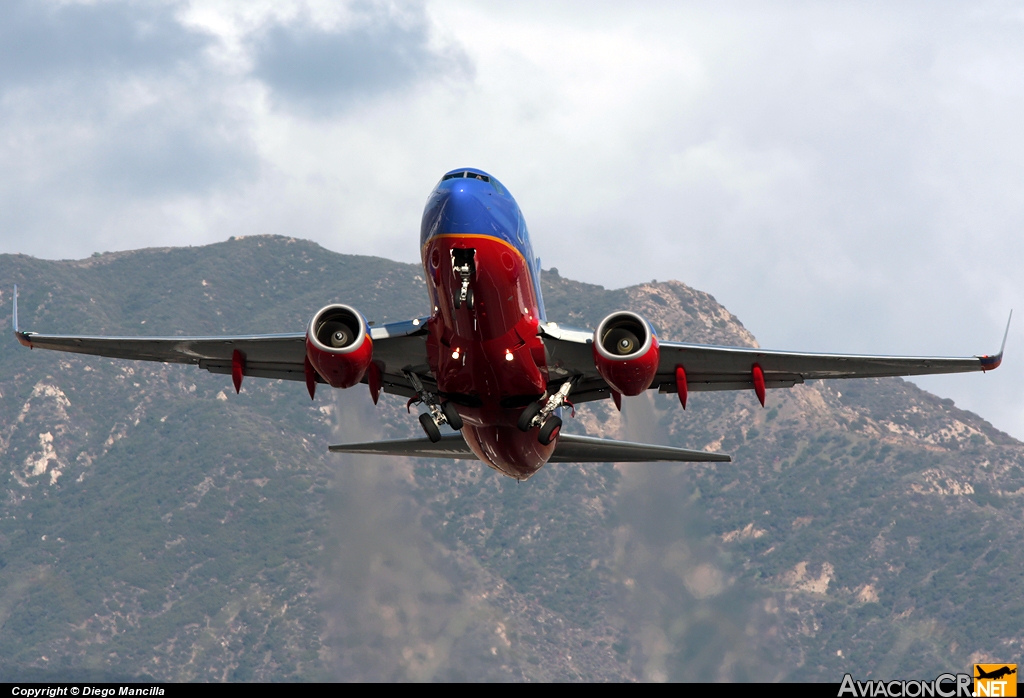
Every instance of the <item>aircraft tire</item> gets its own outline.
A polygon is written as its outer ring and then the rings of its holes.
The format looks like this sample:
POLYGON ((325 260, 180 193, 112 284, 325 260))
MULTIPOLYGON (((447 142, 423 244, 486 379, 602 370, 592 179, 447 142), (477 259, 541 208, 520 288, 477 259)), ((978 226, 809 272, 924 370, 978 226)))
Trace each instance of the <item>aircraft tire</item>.
POLYGON ((419 420, 430 441, 433 443, 438 443, 441 439, 441 434, 439 428, 434 422, 430 414, 424 413, 420 415, 419 420))
POLYGON ((462 304, 460 296, 457 291, 453 296, 453 305, 456 310, 460 309, 462 304))
POLYGON ((446 418, 450 427, 456 431, 460 431, 463 426, 463 421, 461 416, 452 402, 445 402, 440 406, 446 418))
POLYGON ((469 288, 467 291, 467 303, 469 310, 473 310, 475 307, 475 301, 473 289, 469 288))
POLYGON ((538 435, 538 441, 543 445, 547 446, 553 441, 562 425, 562 420, 559 416, 552 415, 542 426, 538 435))
POLYGON ((535 416, 539 413, 542 408, 542 404, 539 402, 531 402, 523 411, 518 419, 517 424, 518 429, 524 432, 529 431, 531 423, 535 416))

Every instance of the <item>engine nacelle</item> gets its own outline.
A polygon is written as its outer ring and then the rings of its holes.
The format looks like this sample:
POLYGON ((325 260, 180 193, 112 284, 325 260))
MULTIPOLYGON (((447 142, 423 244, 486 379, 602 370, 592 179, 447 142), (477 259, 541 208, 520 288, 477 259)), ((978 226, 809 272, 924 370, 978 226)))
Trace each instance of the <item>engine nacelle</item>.
POLYGON ((658 340, 649 323, 635 312, 621 311, 607 316, 597 327, 592 345, 595 364, 598 371, 612 389, 624 395, 633 396, 641 394, 652 384, 659 365, 660 356, 658 340))
POLYGON ((307 356, 314 369, 330 386, 337 388, 348 388, 360 382, 371 362, 372 356, 372 341, 366 321, 358 311, 346 305, 335 304, 324 307, 314 315, 307 330, 306 343, 307 356))

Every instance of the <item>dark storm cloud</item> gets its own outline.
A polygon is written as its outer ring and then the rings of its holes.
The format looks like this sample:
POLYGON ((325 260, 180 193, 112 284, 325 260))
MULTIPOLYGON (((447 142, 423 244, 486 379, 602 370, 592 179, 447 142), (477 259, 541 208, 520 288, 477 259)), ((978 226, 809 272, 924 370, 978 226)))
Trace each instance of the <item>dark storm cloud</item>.
POLYGON ((470 73, 468 59, 458 51, 439 51, 430 46, 430 28, 421 12, 397 16, 382 8, 363 5, 350 25, 336 29, 326 29, 316 25, 306 16, 287 24, 276 24, 266 29, 256 40, 253 47, 255 62, 254 75, 268 86, 278 101, 314 114, 325 115, 337 112, 356 100, 406 88, 421 80, 452 76, 458 78, 470 73))
POLYGON ((14 0, 0 4, 0 88, 37 84, 42 81, 93 79, 115 73, 161 72, 171 69, 182 61, 191 60, 210 43, 210 37, 184 27, 174 17, 175 6, 164 4, 140 4, 106 3, 87 5, 68 4, 64 5, 14 0))

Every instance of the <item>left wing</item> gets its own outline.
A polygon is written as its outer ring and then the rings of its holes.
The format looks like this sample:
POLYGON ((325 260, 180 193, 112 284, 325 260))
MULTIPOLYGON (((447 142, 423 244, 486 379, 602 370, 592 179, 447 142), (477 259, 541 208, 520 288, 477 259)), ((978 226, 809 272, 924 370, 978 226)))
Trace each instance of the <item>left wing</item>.
MULTIPOLYGON (((905 376, 995 370, 1001 362, 1006 339, 1005 333, 999 354, 969 357, 902 357, 789 352, 740 347, 726 347, 661 341, 659 365, 652 387, 663 393, 676 393, 676 366, 684 367, 689 391, 741 390, 754 388, 753 369, 755 363, 763 371, 765 388, 790 387, 798 383, 819 379, 905 376)), ((571 393, 571 400, 576 403, 609 397, 610 388, 596 370, 592 354, 593 332, 559 327, 553 323, 541 326, 541 334, 548 351, 552 385, 575 375, 577 382, 571 393)))
POLYGON ((305 333, 211 337, 114 337, 55 335, 19 331, 15 335, 24 346, 115 358, 174 363, 194 364, 213 373, 231 374, 233 351, 241 351, 246 357, 245 375, 268 378, 305 381, 305 333))
MULTIPOLYGON (((234 352, 239 351, 245 358, 244 375, 262 378, 306 381, 306 333, 297 333, 203 337, 112 337, 45 334, 19 330, 17 315, 17 290, 15 286, 13 320, 15 335, 22 346, 114 358, 196 365, 212 373, 231 375, 234 352)), ((374 343, 373 358, 382 369, 382 388, 386 391, 409 397, 416 393, 403 371, 418 373, 424 385, 430 387, 434 382, 427 368, 425 317, 370 328, 370 336, 374 343)), ((325 381, 313 372, 315 379, 321 383, 325 381)))

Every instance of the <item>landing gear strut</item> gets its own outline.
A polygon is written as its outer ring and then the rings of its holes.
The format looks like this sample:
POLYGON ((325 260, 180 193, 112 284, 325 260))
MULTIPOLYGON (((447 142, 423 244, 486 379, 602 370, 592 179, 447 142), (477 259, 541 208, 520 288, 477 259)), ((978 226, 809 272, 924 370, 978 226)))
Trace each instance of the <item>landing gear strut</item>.
POLYGON ((451 249, 453 272, 459 277, 461 284, 453 299, 453 304, 455 309, 461 308, 463 302, 467 303, 469 309, 473 310, 475 306, 475 299, 473 290, 469 285, 475 271, 475 249, 451 249))
POLYGON ((568 402, 567 397, 573 385, 573 379, 563 382, 558 391, 548 397, 546 401, 541 401, 532 403, 526 407, 517 422, 518 428, 522 431, 526 432, 535 427, 541 427, 538 436, 539 442, 544 445, 549 445, 556 436, 562 425, 561 418, 553 414, 557 409, 568 402))
POLYGON ((472 310, 475 308, 475 301, 473 289, 468 287, 468 282, 463 280, 463 286, 459 293, 456 294, 453 300, 454 309, 460 309, 463 302, 466 302, 469 309, 472 310))
POLYGON ((447 424, 453 429, 457 431, 461 430, 463 426, 463 420, 454 405, 450 402, 440 402, 438 396, 426 390, 416 373, 407 372, 406 374, 417 393, 417 397, 409 401, 410 406, 417 401, 426 405, 430 411, 420 415, 419 420, 431 442, 436 443, 441 440, 440 425, 447 424))

